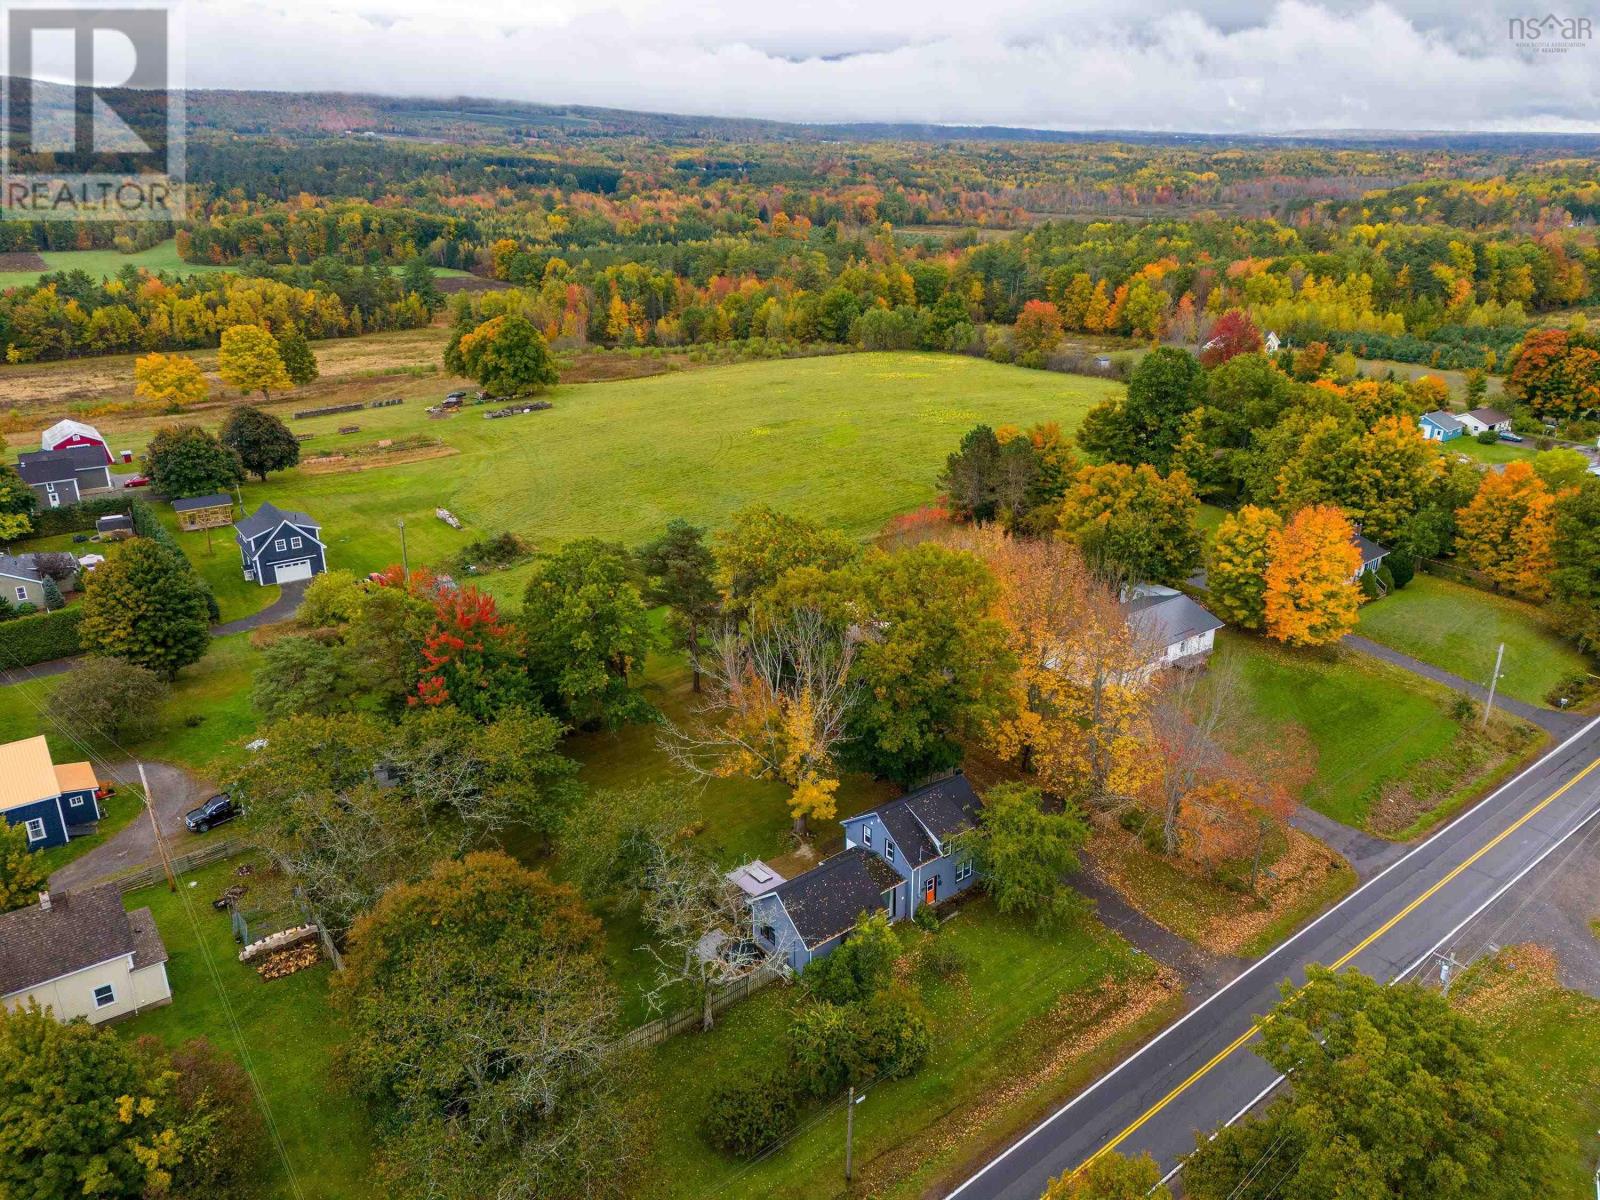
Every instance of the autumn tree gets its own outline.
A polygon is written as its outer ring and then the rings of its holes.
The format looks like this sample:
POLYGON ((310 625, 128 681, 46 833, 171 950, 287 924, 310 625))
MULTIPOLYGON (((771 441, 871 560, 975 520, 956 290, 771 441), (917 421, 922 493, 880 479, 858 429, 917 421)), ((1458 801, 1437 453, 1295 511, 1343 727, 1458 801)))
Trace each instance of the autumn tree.
POLYGON ((1282 528, 1282 520, 1273 509, 1244 504, 1239 510, 1224 517, 1213 534, 1206 561, 1207 603, 1221 620, 1231 625, 1256 630, 1263 629, 1265 622, 1266 575, 1270 554, 1270 538, 1282 528))
POLYGON ((1157 1163, 1147 1154, 1129 1159, 1114 1150, 1098 1154, 1078 1169, 1064 1173, 1051 1181, 1041 1200, 1172 1200, 1170 1190, 1161 1183, 1162 1173, 1157 1163))
POLYGON ((1201 350, 1200 363, 1208 369, 1216 367, 1241 354, 1257 352, 1262 349, 1263 339, 1259 329, 1247 314, 1237 309, 1229 309, 1211 326, 1209 337, 1201 350))
POLYGON ((635 579, 635 563, 624 547, 594 539, 581 539, 537 559, 525 592, 520 622, 528 672, 544 706, 579 727, 614 726, 650 715, 652 709, 631 687, 657 637, 635 579))
POLYGON ((160 494, 172 499, 199 496, 229 491, 243 479, 243 465, 237 452, 197 425, 164 426, 149 442, 144 459, 152 487, 160 494))
POLYGON ((1552 607, 1559 627, 1592 653, 1600 649, 1600 477, 1587 476, 1579 486, 1563 493, 1557 500, 1555 523, 1555 561, 1551 576, 1552 607))
POLYGON ((987 736, 997 755, 1032 773, 1052 796, 1088 799, 1102 806, 1137 789, 1152 691, 1147 685, 1149 665, 1161 651, 1148 628, 1131 626, 1115 590, 1096 577, 1071 543, 1017 538, 992 529, 959 531, 950 542, 976 555, 988 565, 999 587, 994 612, 1018 667, 1011 679, 1013 698, 1010 710, 989 726, 987 736))
POLYGON ((1554 423, 1575 419, 1600 407, 1600 351, 1589 336, 1558 329, 1529 331, 1508 363, 1505 388, 1510 395, 1526 404, 1535 416, 1554 423))
POLYGON ((471 586, 440 590, 435 599, 434 620, 422 644, 422 671, 413 702, 427 707, 450 703, 478 721, 492 720, 502 710, 514 707, 537 709, 540 700, 523 662, 523 636, 518 626, 502 619, 493 597, 471 586))
POLYGON ((6 824, 0 831, 0 914, 28 906, 36 901, 38 892, 45 888, 49 873, 41 856, 32 851, 25 827, 20 824, 6 824))
POLYGON ((637 556, 645 582, 644 596, 649 603, 669 608, 669 630, 676 644, 687 652, 692 674, 692 690, 697 693, 702 689, 698 662, 704 639, 721 612, 720 598, 714 579, 716 560, 705 540, 705 530, 679 518, 670 521, 663 534, 639 549, 637 556))
POLYGON ((210 641, 207 597, 189 564, 181 560, 178 552, 148 538, 135 538, 117 549, 88 577, 81 604, 79 640, 88 653, 118 657, 171 681, 181 668, 201 659, 210 641))
POLYGON ((448 370, 474 380, 489 394, 505 397, 515 396, 553 386, 559 382, 559 372, 542 334, 524 316, 510 313, 494 317, 469 330, 456 332, 445 351, 444 361, 448 370))
POLYGON ((498 853, 473 853, 461 861, 443 860, 422 880, 393 887, 350 931, 345 970, 335 977, 333 997, 351 1032, 342 1060, 356 1092, 383 1115, 378 1155, 380 1176, 400 1192, 461 1200, 476 1196, 607 1197, 627 1193, 624 1166, 635 1146, 635 1132, 623 1098, 616 997, 603 958, 601 928, 573 890, 498 853))
POLYGON ((1348 515, 1359 522, 1363 534, 1387 545, 1393 545, 1411 516, 1421 507, 1443 472, 1443 461, 1435 445, 1423 438, 1414 419, 1388 416, 1379 420, 1357 440, 1354 460, 1337 493, 1348 515))
POLYGON ((135 394, 160 406, 167 411, 177 411, 203 403, 209 395, 209 384, 196 362, 187 355, 152 353, 136 359, 134 366, 135 394))
POLYGON ((1165 477, 1149 465, 1110 464, 1080 468, 1060 504, 1059 534, 1075 542, 1091 564, 1105 572, 1133 580, 1171 584, 1183 581, 1199 565, 1203 541, 1195 521, 1199 503, 1188 475, 1177 469, 1165 477))
POLYGON ((1495 585, 1524 599, 1540 602, 1548 595, 1555 564, 1556 501, 1543 481, 1526 460, 1507 464, 1503 470, 1484 472, 1474 499, 1457 512, 1457 549, 1472 566, 1485 573, 1495 585))
POLYGON ((1267 634, 1294 646, 1333 645, 1354 627, 1361 595, 1356 578, 1361 569, 1361 556, 1353 542, 1354 530, 1345 514, 1334 506, 1318 505, 1296 511, 1282 528, 1269 533, 1264 609, 1267 634))
POLYGON ((1554 1194, 1556 1117, 1550 1105, 1523 1072, 1497 1052, 1493 1034, 1438 993, 1415 983, 1385 985, 1357 973, 1312 965, 1303 987, 1287 981, 1271 1019, 1258 1023, 1260 1056, 1278 1072, 1292 1073, 1292 1086, 1263 1110, 1197 1139, 1197 1150, 1185 1161, 1184 1188, 1196 1200, 1258 1200, 1286 1196, 1315 1200, 1352 1196, 1434 1198, 1438 1200, 1530 1200, 1554 1194))
POLYGON ((303 387, 316 379, 320 372, 316 357, 308 341, 297 327, 290 327, 277 339, 279 353, 286 374, 294 387, 303 387))
POLYGON ((1064 333, 1062 317, 1054 304, 1045 300, 1029 300, 1024 305, 1015 323, 1014 340, 1019 353, 1048 353, 1060 343, 1064 333))
POLYGON ((278 417, 251 406, 242 406, 232 410, 220 429, 218 437, 221 444, 236 453, 244 469, 256 475, 264 483, 269 472, 286 470, 300 461, 300 441, 278 417))
POLYGON ((778 781, 789 789, 789 807, 797 835, 805 835, 809 819, 828 820, 835 816, 839 747, 849 733, 849 722, 863 692, 852 676, 857 650, 857 637, 815 608, 798 607, 742 629, 727 628, 714 639, 697 667, 706 678, 705 697, 692 722, 664 727, 661 744, 678 764, 701 778, 736 777, 778 781))
POLYGON ((8 542, 25 537, 32 531, 34 515, 38 506, 37 493, 22 479, 13 465, 0 462, 0 541, 8 542))
POLYGON ((264 401, 270 401, 272 389, 283 390, 292 385, 279 351, 278 343, 268 330, 259 325, 241 324, 226 328, 221 335, 217 361, 218 372, 224 382, 244 392, 261 391, 264 401))

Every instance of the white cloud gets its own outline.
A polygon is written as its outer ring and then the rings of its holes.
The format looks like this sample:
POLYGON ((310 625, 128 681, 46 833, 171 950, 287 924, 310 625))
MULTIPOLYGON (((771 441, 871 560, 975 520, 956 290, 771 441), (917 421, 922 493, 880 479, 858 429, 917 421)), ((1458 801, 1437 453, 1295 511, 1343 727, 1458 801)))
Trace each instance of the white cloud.
POLYGON ((861 120, 1020 125, 1045 128, 1252 131, 1387 129, 1600 130, 1600 38, 1559 55, 1518 50, 1507 35, 1508 0, 1467 14, 1445 0, 1419 0, 1403 6, 1340 2, 1225 0, 1180 9, 1151 0, 921 0, 836 0, 761 6, 733 0, 545 0, 531 5, 513 0, 329 0, 273 4, 255 0, 195 0, 188 13, 188 65, 191 86, 357 91, 405 95, 467 95, 666 111, 824 121, 861 120))

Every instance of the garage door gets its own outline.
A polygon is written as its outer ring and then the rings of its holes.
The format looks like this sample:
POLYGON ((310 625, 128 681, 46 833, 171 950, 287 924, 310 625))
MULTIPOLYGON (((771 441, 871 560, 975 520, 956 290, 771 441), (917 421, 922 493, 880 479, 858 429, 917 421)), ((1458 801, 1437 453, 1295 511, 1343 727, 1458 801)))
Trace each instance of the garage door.
POLYGON ((310 579, 312 574, 310 559, 277 564, 275 579, 279 584, 310 579))

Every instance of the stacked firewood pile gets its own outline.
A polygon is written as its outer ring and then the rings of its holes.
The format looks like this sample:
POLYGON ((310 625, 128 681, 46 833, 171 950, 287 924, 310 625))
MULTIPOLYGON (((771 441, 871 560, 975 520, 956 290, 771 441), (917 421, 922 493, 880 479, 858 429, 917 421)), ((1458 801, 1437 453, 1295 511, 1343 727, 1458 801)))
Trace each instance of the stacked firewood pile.
POLYGON ((275 951, 263 957, 255 966, 262 980, 278 979, 315 965, 321 958, 321 949, 318 941, 313 939, 299 944, 275 951))

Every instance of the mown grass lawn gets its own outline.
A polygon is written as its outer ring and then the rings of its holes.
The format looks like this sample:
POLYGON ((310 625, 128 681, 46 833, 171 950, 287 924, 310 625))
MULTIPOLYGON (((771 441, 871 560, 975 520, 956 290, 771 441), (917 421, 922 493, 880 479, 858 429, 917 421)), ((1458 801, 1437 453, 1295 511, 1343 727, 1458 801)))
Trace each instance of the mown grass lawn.
MULTIPOLYGON (((1180 999, 1153 981, 1153 965, 1091 919, 1046 936, 978 901, 966 906, 936 934, 898 926, 908 950, 932 938, 948 940, 966 965, 963 974, 949 980, 927 979, 921 984, 932 1038, 930 1058, 916 1075, 871 1088, 854 1114, 858 1195, 918 1196, 1039 1109, 1079 1087, 1117 1053, 1176 1012, 1180 999), (1117 1012, 1116 997, 1148 1007, 1089 1052, 1052 1057, 1084 1032, 1098 1001, 1117 1012)), ((727 1011, 710 1034, 684 1034, 648 1052, 642 1078, 657 1120, 654 1152, 643 1166, 638 1194, 665 1197, 826 1197, 846 1194, 842 1173, 843 1113, 838 1105, 810 1110, 800 1133, 777 1153, 754 1164, 738 1164, 706 1146, 697 1128, 708 1094, 718 1083, 757 1076, 782 1062, 784 1033, 804 994, 778 984, 727 1011)))
POLYGON ((1451 994, 1454 1003, 1481 1021, 1490 1032, 1495 1051, 1523 1070, 1527 1084, 1551 1104, 1557 1116, 1558 1138, 1554 1157, 1558 1172, 1557 1189, 1549 1193, 1551 1200, 1587 1200, 1594 1195, 1597 1131, 1600 1127, 1600 999, 1561 986, 1555 977, 1555 956, 1538 946, 1513 946, 1491 958, 1478 961, 1461 976, 1451 994))
POLYGON ((1436 821, 1501 772, 1536 740, 1530 726, 1508 721, 1496 731, 1510 749, 1473 735, 1452 717, 1450 692, 1387 664, 1346 651, 1300 651, 1230 630, 1219 634, 1211 669, 1237 673, 1246 710, 1239 717, 1254 729, 1297 740, 1314 759, 1314 773, 1300 796, 1305 804, 1341 822, 1391 836, 1407 836, 1436 821))
POLYGON ((122 1036, 154 1035, 172 1046, 201 1035, 240 1059, 255 1076, 282 1141, 285 1157, 271 1153, 264 1175, 265 1192, 274 1198, 295 1196, 289 1180, 291 1171, 305 1200, 357 1200, 378 1194, 371 1178, 369 1130, 365 1114, 334 1077, 334 1057, 342 1035, 327 1003, 330 967, 325 964, 268 983, 239 961, 227 914, 213 910, 209 901, 232 881, 238 860, 229 860, 181 877, 179 894, 160 884, 125 896, 126 908, 150 907, 170 957, 167 966, 173 1004, 140 1014, 116 1026, 122 1036))
POLYGON ((213 639, 206 657, 180 672, 151 735, 115 747, 95 742, 82 729, 64 728, 47 716, 47 702, 61 676, 52 676, 0 688, 0 743, 45 733, 56 761, 79 761, 86 756, 82 738, 96 757, 119 757, 125 753, 176 763, 206 775, 216 762, 243 753, 242 744, 255 729, 256 718, 250 701, 255 652, 246 633, 213 639))
POLYGON ((1507 597, 1500 597, 1432 575, 1418 575, 1408 586, 1362 608, 1358 628, 1359 634, 1484 686, 1493 672, 1497 644, 1506 643, 1500 688, 1507 695, 1535 704, 1546 704, 1546 694, 1561 680, 1595 668, 1582 652, 1552 629, 1538 608, 1507 597))
MULTIPOLYGON (((545 548, 588 535, 638 545, 678 516, 716 527, 742 506, 765 501, 866 538, 891 517, 933 499, 943 461, 973 425, 1057 420, 1070 433, 1088 409, 1121 386, 1107 381, 1011 367, 960 356, 903 353, 848 355, 753 363, 597 384, 564 385, 552 391, 553 410, 488 422, 476 407, 436 421, 422 411, 449 389, 441 377, 372 384, 366 398, 404 396, 403 406, 289 422, 294 431, 314 434, 302 447, 306 458, 419 434, 437 438, 456 453, 409 464, 317 474, 302 468, 242 488, 250 512, 264 500, 307 511, 323 524, 330 565, 366 572, 399 560, 402 518, 412 564, 444 564, 472 537, 510 529, 545 548), (452 531, 434 513, 445 506, 467 523, 467 532, 452 531), (341 436, 337 428, 353 424, 361 430, 341 436)), ((500 595, 519 595, 523 572, 491 576, 489 585, 500 595)), ((120 439, 136 449, 160 421, 120 439)))
POLYGON ((1446 453, 1457 452, 1483 463, 1494 465, 1499 465, 1532 458, 1536 452, 1531 442, 1513 443, 1498 441, 1491 443, 1478 443, 1474 437, 1464 436, 1442 444, 1446 453))

